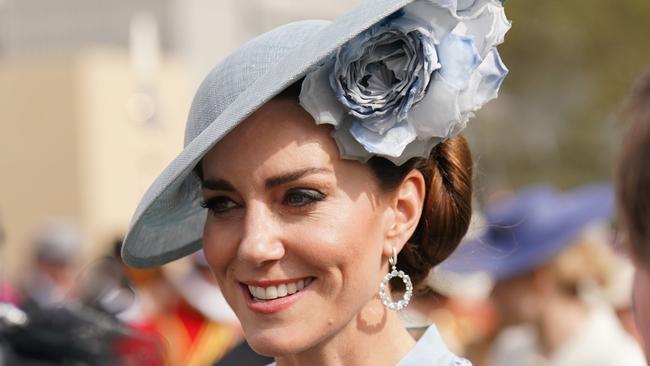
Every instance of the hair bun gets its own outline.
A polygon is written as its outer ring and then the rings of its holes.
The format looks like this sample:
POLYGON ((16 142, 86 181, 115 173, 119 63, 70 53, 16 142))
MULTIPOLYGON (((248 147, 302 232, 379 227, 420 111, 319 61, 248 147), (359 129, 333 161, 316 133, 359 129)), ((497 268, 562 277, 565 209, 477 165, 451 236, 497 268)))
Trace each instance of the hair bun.
POLYGON ((404 269, 411 277, 414 284, 420 284, 427 275, 430 269, 445 260, 457 247, 466 233, 470 222, 472 210, 472 157, 467 143, 463 135, 458 135, 437 145, 432 151, 428 159, 421 159, 413 166, 421 171, 428 185, 422 215, 415 232, 400 254, 399 260, 404 269))

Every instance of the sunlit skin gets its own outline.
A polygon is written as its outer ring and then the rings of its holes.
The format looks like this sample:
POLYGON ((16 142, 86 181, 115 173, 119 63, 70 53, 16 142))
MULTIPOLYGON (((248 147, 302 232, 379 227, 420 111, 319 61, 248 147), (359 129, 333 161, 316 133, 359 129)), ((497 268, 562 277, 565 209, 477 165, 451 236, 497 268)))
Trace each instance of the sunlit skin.
POLYGON ((396 190, 387 193, 380 190, 370 169, 360 162, 341 159, 328 127, 316 125, 313 120, 294 100, 269 101, 220 141, 203 159, 203 196, 208 212, 203 237, 205 255, 225 297, 241 321, 248 342, 258 352, 276 357, 277 365, 394 365, 415 344, 394 312, 386 310, 378 300, 378 286, 388 269, 388 260, 393 246, 399 251, 414 231, 421 213, 425 189, 423 176, 414 169, 396 190), (309 279, 311 283, 286 301, 260 311, 245 284, 283 281, 289 279, 309 279))

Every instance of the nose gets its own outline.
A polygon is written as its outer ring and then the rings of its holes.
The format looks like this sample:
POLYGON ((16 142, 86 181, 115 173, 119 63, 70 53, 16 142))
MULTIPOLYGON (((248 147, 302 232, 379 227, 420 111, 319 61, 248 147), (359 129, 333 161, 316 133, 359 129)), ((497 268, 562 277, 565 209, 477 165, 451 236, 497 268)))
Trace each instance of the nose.
POLYGON ((245 218, 244 232, 240 243, 238 249, 237 255, 240 260, 251 264, 257 267, 281 259, 285 253, 284 247, 279 237, 281 226, 277 219, 267 205, 262 202, 254 202, 248 205, 245 218))

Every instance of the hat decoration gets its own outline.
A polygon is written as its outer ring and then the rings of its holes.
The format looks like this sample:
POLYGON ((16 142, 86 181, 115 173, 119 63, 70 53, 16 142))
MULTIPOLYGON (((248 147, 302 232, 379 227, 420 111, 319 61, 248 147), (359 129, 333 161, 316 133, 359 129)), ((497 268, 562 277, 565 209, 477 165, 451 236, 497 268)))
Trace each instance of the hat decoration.
POLYGON ((512 23, 507 20, 502 3, 497 0, 419 0, 407 6, 361 33, 340 48, 320 66, 305 76, 299 102, 318 124, 329 124, 335 126, 332 134, 343 157, 365 161, 376 155, 384 157, 399 165, 414 157, 426 157, 436 144, 459 133, 476 111, 489 101, 497 97, 499 88, 508 71, 495 47, 502 42, 512 23))

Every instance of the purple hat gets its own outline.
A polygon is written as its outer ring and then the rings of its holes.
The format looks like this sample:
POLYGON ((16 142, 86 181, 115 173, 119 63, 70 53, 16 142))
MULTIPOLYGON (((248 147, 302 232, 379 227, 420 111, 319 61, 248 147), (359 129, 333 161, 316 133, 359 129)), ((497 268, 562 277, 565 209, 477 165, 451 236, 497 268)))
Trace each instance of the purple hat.
POLYGON ((485 211, 486 223, 485 232, 476 238, 462 243, 459 247, 441 266, 443 270, 460 273, 485 272, 492 276, 496 281, 504 280, 527 272, 549 261, 565 248, 574 242, 578 235, 588 224, 598 221, 610 219, 614 212, 614 204, 612 188, 609 184, 592 184, 567 192, 559 192, 547 185, 529 188, 507 199, 488 206, 485 211))

